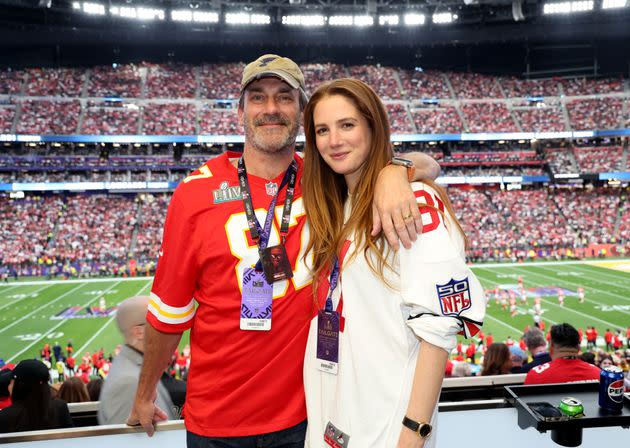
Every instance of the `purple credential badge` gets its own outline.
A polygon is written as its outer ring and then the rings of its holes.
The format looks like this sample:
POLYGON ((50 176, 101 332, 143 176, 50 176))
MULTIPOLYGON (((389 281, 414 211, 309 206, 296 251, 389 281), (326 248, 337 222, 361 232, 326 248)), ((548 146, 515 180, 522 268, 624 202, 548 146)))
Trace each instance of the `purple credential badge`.
POLYGON ((251 268, 244 269, 242 288, 241 317, 240 329, 245 330, 271 330, 272 306, 273 286, 266 281, 264 273, 251 268))
POLYGON ((336 311, 330 312, 319 310, 318 315, 317 352, 317 358, 319 361, 319 369, 331 373, 337 374, 337 365, 339 357, 339 315, 336 311))

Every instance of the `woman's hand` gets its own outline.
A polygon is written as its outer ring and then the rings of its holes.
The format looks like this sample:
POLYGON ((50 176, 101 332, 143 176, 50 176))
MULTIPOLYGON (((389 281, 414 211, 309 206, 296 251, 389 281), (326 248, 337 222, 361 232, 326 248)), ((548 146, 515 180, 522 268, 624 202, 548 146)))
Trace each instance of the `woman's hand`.
POLYGON ((396 448, 420 448, 424 447, 424 443, 426 439, 421 438, 418 434, 403 426, 402 428, 396 448))

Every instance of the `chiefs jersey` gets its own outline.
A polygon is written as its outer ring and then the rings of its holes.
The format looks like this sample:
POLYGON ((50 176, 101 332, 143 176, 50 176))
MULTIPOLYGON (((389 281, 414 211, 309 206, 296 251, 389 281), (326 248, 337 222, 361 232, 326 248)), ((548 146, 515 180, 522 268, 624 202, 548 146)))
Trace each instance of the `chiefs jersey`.
MULTIPOLYGON (((274 283, 271 331, 244 331, 240 329, 242 270, 255 266, 259 258, 257 245, 251 238, 242 200, 236 169, 229 157, 237 158, 240 154, 226 153, 208 162, 182 181, 172 197, 166 219, 162 244, 147 317, 149 323, 159 331, 173 333, 191 329, 191 362, 188 380, 185 410, 187 430, 203 436, 244 436, 272 432, 294 426, 306 418, 302 376, 303 359, 309 323, 314 311, 310 273, 302 258, 308 238, 300 189, 303 161, 297 155, 298 173, 288 235, 285 245, 294 274, 292 279, 274 283)), ((248 175, 252 200, 259 223, 264 223, 272 196, 268 196, 268 180, 248 175)), ((279 232, 286 187, 278 195, 269 246, 279 245, 279 232)), ((272 182, 280 186, 284 172, 272 182)))
POLYGON ((551 384, 595 380, 599 380, 600 376, 600 369, 593 365, 585 362, 579 359, 569 359, 559 358, 552 361, 534 367, 528 372, 524 382, 525 385, 534 384, 551 384))

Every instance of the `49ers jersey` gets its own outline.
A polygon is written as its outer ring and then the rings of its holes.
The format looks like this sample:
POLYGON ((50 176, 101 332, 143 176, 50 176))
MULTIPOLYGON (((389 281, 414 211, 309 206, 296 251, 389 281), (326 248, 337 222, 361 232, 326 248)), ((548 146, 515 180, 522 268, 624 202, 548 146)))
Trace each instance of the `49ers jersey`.
MULTIPOLYGON (((293 271, 293 278, 274 283, 271 331, 244 331, 240 329, 241 293, 243 269, 254 267, 259 258, 257 245, 251 237, 241 196, 236 169, 229 157, 238 158, 240 154, 226 153, 208 162, 182 181, 173 195, 166 218, 163 239, 147 317, 150 324, 161 332, 181 332, 191 327, 191 360, 185 408, 186 426, 189 431, 205 436, 242 436, 272 432, 294 426, 306 418, 302 377, 303 357, 310 320, 315 310, 310 287, 311 275, 303 259, 308 236, 300 189, 303 161, 297 155, 298 172, 288 234, 285 245, 293 271)), ((248 175, 252 201, 259 223, 264 222, 272 197, 267 194, 266 180, 248 175)), ((279 231, 286 187, 279 194, 268 246, 280 244, 279 231)), ((283 173, 271 182, 280 185, 283 173)))

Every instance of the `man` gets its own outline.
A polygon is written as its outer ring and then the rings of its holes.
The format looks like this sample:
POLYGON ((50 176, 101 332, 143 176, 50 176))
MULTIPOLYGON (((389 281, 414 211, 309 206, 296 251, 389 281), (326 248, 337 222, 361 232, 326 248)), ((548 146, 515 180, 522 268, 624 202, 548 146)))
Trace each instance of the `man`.
POLYGON ((534 384, 546 384, 598 380, 600 376, 600 369, 579 359, 578 355, 579 351, 579 340, 577 330, 567 323, 553 325, 550 330, 551 336, 550 355, 551 361, 534 367, 528 372, 524 382, 525 385, 534 384))
POLYGON ((526 361, 527 357, 526 353, 519 347, 514 345, 509 348, 511 357, 512 365, 510 372, 515 374, 518 373, 523 373, 522 369, 524 361, 526 361))
MULTIPOLYGON (((103 384, 100 396, 100 403, 97 416, 100 424, 120 424, 125 422, 131 410, 138 383, 143 357, 146 320, 146 314, 149 298, 145 296, 136 296, 121 302, 117 310, 116 319, 119 329, 124 338, 125 344, 118 355, 114 360, 109 373, 103 384)), ((176 416, 173 412, 173 404, 165 387, 160 383, 157 387, 156 403, 164 412, 164 418, 175 420, 176 416)))
POLYGON ((533 327, 526 331, 523 338, 527 347, 527 349, 533 358, 531 362, 524 364, 521 369, 521 373, 527 373, 534 367, 552 361, 547 350, 547 345, 544 333, 539 328, 533 327))
MULTIPOLYGON (((153 402, 155 384, 179 342, 182 332, 194 326, 191 334, 192 358, 188 375, 188 394, 185 410, 188 447, 236 446, 303 447, 306 415, 302 378, 303 360, 309 324, 314 311, 310 274, 303 253, 308 230, 302 204, 300 183, 303 161, 294 150, 302 110, 306 102, 304 78, 298 66, 289 59, 274 55, 265 55, 245 67, 242 79, 238 115, 245 132, 244 154, 226 153, 209 161, 180 183, 170 203, 148 314, 147 349, 135 403, 127 424, 143 426, 149 435, 153 434, 155 422, 164 418, 163 412, 153 402), (274 247, 283 254, 291 269, 281 275, 261 276, 262 262, 274 247)), ((375 195, 375 202, 384 204, 405 196, 401 204, 380 209, 382 222, 376 217, 375 235, 381 227, 395 250, 399 247, 397 231, 404 246, 408 248, 422 224, 413 193, 389 188, 389 184, 375 195)), ((402 167, 386 167, 381 176, 403 177, 402 167)), ((431 166, 422 175, 435 179, 439 170, 431 166)))

